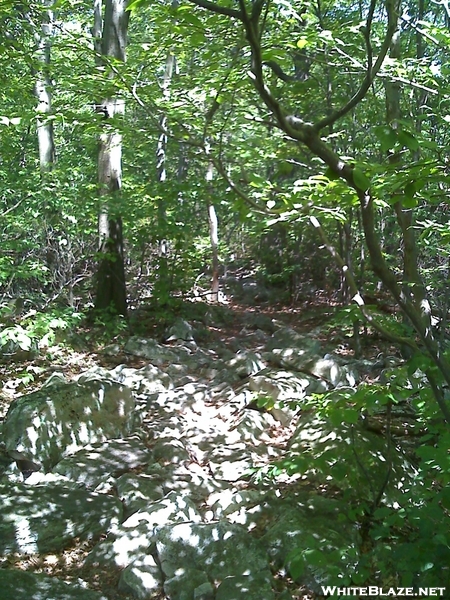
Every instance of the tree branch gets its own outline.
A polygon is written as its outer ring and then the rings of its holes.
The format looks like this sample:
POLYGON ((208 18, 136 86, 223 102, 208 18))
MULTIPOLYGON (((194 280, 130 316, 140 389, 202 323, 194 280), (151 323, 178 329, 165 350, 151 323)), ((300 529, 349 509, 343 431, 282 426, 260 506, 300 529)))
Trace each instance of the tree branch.
POLYGON ((216 3, 209 0, 187 0, 190 2, 201 8, 208 10, 215 13, 225 15, 242 21, 243 16, 241 12, 237 10, 220 6, 216 3))
POLYGON ((373 52, 370 39, 372 20, 377 0, 372 0, 370 7, 369 12, 363 32, 366 44, 367 54, 367 70, 363 81, 359 89, 349 101, 338 110, 313 125, 315 130, 319 131, 333 124, 344 116, 359 104, 363 100, 380 69, 389 50, 392 38, 396 30, 396 26, 389 24, 385 37, 375 64, 372 67, 373 52))
POLYGON ((357 305, 365 321, 368 323, 386 339, 394 343, 406 345, 416 351, 419 349, 415 341, 409 338, 395 334, 388 330, 379 323, 369 311, 364 301, 356 284, 353 274, 336 249, 331 243, 326 235, 317 218, 311 215, 310 219, 311 223, 318 233, 320 238, 337 265, 342 272, 353 296, 353 300, 357 305))

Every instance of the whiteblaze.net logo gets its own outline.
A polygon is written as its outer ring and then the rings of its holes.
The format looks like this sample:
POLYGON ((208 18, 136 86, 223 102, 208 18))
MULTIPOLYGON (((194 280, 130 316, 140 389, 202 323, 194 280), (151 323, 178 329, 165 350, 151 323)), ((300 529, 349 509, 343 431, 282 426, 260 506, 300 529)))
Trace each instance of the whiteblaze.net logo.
POLYGON ((393 597, 391 598, 406 597, 443 597, 445 592, 446 587, 420 587, 417 589, 406 587, 384 588, 376 586, 356 587, 321 586, 323 595, 327 597, 352 596, 393 597))

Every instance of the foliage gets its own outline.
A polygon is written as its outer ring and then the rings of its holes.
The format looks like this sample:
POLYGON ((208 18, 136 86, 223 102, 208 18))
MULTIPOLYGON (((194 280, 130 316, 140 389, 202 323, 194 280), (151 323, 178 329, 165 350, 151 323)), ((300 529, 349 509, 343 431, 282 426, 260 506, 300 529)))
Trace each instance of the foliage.
MULTIPOLYGON (((184 0, 176 3, 135 0, 129 7, 132 14, 127 63, 111 60, 100 66, 92 44, 92 7, 67 0, 56 3, 50 66, 52 108, 48 118, 53 125, 58 160, 46 174, 40 172, 36 135, 40 117, 33 91, 40 68, 38 41, 43 8, 33 0, 24 8, 5 2, 1 8, 3 68, 0 77, 0 233, 0 292, 3 300, 19 297, 36 298, 36 307, 58 298, 66 308, 32 310, 22 317, 5 306, 1 312, 0 350, 17 346, 26 352, 64 342, 59 335, 74 331, 92 300, 93 276, 98 258, 97 217, 101 201, 97 183, 97 145, 100 132, 116 130, 123 139, 123 185, 108 206, 111 218, 123 217, 127 274, 133 301, 147 300, 160 328, 174 315, 196 312, 182 303, 200 279, 210 280, 211 260, 207 207, 213 203, 218 217, 221 272, 252 273, 265 286, 274 288, 279 302, 296 304, 317 289, 345 301, 358 296, 346 276, 352 274, 356 291, 392 293, 395 316, 368 306, 364 316, 356 305, 341 308, 330 325, 349 337, 364 318, 369 332, 382 330, 399 349, 406 344, 413 356, 404 368, 384 372, 385 383, 363 386, 360 390, 312 398, 306 407, 331 424, 351 430, 370 418, 406 403, 416 411, 418 425, 428 432, 415 449, 417 470, 413 488, 399 492, 393 502, 374 505, 377 493, 365 493, 364 506, 355 506, 351 491, 362 479, 351 443, 343 456, 334 456, 335 449, 316 452, 311 448, 273 468, 295 474, 311 472, 344 488, 352 503, 348 516, 361 525, 369 517, 371 547, 351 575, 353 581, 391 578, 400 583, 446 581, 448 493, 449 474, 447 429, 433 426, 440 416, 435 399, 447 406, 450 365, 447 336, 450 268, 448 210, 450 191, 447 158, 450 89, 448 83, 448 17, 441 2, 398 6, 400 51, 395 55, 388 25, 390 3, 341 2, 204 2, 184 0), (107 120, 93 108, 106 97, 126 100, 126 117, 107 120), (177 64, 169 83, 166 79, 167 59, 173 55, 177 64), (385 49, 386 55, 375 74, 368 71, 385 49), (321 226, 321 238, 311 226, 312 217, 321 226), (210 166, 215 176, 206 180, 210 166)), ((107 341, 127 332, 127 322, 106 310, 95 315, 95 340, 107 341)), ((330 559, 312 539, 310 551, 292 557, 292 573, 299 573, 305 562, 321 567, 330 559)), ((353 557, 347 548, 335 559, 336 573, 353 557)), ((271 399, 258 398, 259 405, 277 408, 271 399)), ((145 330, 146 322, 132 321, 133 330, 145 330)), ((366 471, 376 470, 370 459, 366 471)))
MULTIPOLYGON (((0 351, 3 353, 8 353, 10 349, 18 347, 22 350, 27 351, 40 348, 47 348, 61 342, 63 338, 58 341, 58 333, 63 332, 74 331, 82 319, 83 315, 67 308, 42 311, 31 310, 18 322, 5 327, 0 332, 0 351)), ((2 310, 8 314, 8 310, 2 310)))

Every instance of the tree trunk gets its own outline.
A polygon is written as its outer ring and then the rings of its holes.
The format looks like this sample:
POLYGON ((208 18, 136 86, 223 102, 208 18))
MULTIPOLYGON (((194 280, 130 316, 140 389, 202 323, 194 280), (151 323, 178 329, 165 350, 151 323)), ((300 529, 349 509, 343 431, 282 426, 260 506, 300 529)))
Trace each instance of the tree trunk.
MULTIPOLYGON (((219 299, 219 266, 218 243, 218 221, 215 208, 212 202, 208 204, 208 218, 211 247, 212 261, 211 301, 217 303, 219 299)), ((206 175, 206 180, 208 183, 209 187, 208 191, 211 197, 213 193, 211 182, 213 178, 213 164, 209 163, 206 175)))
MULTIPOLYGON (((125 105, 123 100, 116 98, 109 98, 102 101, 96 108, 105 118, 104 132, 99 136, 98 173, 99 194, 101 203, 98 224, 100 261, 97 273, 97 287, 95 305, 96 310, 111 310, 115 313, 126 316, 127 310, 122 223, 121 216, 112 212, 111 207, 113 197, 120 193, 122 174, 122 135, 114 130, 109 120, 124 114, 125 105)), ((106 0, 101 42, 101 61, 108 69, 108 58, 125 62, 126 42, 129 14, 126 10, 127 0, 106 0)), ((94 36, 98 49, 99 7, 98 0, 95 5, 94 36)))
MULTIPOLYGON (((158 245, 158 275, 154 290, 154 294, 160 303, 164 304, 169 299, 171 286, 169 272, 169 248, 167 226, 166 204, 164 198, 160 197, 158 200, 157 211, 158 245)), ((160 184, 164 184, 167 179, 167 135, 166 131, 167 125, 167 117, 165 113, 161 117, 159 122, 161 130, 157 143, 156 158, 157 177, 160 184)), ((164 101, 168 101, 170 97, 170 85, 176 64, 175 56, 171 52, 167 55, 162 87, 164 101)))
MULTIPOLYGON (((36 76, 35 89, 35 93, 37 100, 37 111, 38 115, 37 124, 37 132, 40 168, 42 175, 52 169, 55 158, 55 151, 53 129, 53 122, 49 118, 51 111, 51 85, 50 70, 51 38, 53 26, 53 13, 49 8, 44 11, 41 26, 40 32, 36 32, 35 37, 38 47, 38 57, 40 65, 36 76)), ((43 7, 49 7, 52 3, 44 0, 43 7)))

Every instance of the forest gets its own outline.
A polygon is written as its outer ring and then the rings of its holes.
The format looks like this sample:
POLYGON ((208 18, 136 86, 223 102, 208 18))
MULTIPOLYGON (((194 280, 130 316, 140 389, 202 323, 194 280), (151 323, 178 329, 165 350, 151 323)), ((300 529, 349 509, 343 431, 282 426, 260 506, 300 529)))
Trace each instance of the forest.
POLYGON ((441 0, 28 0, 0 0, 2 69, 0 75, 0 510, 0 598, 211 600, 291 600, 335 597, 420 595, 450 598, 450 229, 449 225, 450 7, 441 0), (126 559, 112 551, 138 530, 148 541, 126 559), (55 532, 51 542, 38 523, 68 520, 73 536, 55 532), (82 486, 86 497, 70 500, 79 522, 57 507, 82 486), (231 537, 247 568, 241 571, 226 542, 231 537), (36 513, 13 499, 36 495, 36 513), (147 493, 148 479, 165 481, 147 493), (190 568, 172 557, 190 556, 190 568), (126 468, 117 466, 112 456, 121 455, 126 468), (85 465, 81 475, 71 458, 85 465), (181 525, 192 528, 188 542, 181 525), (94 464, 87 451, 99 452, 94 464))

